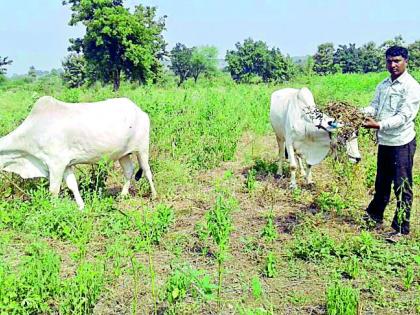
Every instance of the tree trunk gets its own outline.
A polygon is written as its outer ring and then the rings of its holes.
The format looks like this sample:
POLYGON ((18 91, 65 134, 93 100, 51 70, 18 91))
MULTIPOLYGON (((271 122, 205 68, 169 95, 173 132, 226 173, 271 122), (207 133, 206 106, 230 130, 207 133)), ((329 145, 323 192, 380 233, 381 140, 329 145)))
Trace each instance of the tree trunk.
POLYGON ((115 92, 119 90, 120 84, 120 72, 122 72, 118 69, 115 69, 113 75, 114 79, 113 77, 113 91, 115 92))

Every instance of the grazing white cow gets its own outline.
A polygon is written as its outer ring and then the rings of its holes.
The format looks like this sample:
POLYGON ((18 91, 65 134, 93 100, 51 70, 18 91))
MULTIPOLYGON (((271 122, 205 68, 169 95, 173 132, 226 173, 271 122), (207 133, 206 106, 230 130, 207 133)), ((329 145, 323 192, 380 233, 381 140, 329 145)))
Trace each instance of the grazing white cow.
MULTIPOLYGON (((271 123, 276 135, 279 151, 278 175, 282 175, 282 161, 285 155, 285 150, 287 150, 291 173, 291 188, 296 187, 296 170, 299 162, 302 175, 306 177, 307 183, 312 183, 311 167, 319 163, 325 158, 329 151, 331 146, 331 131, 337 127, 334 119, 322 114, 313 115, 317 112, 312 93, 306 88, 298 89, 286 88, 274 92, 271 97, 270 117, 271 123), (306 164, 306 172, 303 164, 306 164)), ((358 148, 357 137, 355 133, 346 143, 347 154, 352 162, 359 162, 361 158, 358 148)))
POLYGON ((0 170, 18 173, 22 178, 49 177, 49 191, 57 197, 64 176, 67 185, 72 192, 80 209, 84 208, 84 203, 80 195, 76 178, 73 172, 73 166, 77 164, 90 164, 98 162, 103 157, 113 160, 119 160, 126 180, 122 190, 122 196, 127 194, 134 171, 134 166, 130 158, 131 153, 135 154, 141 167, 136 176, 136 180, 140 178, 143 169, 150 185, 152 196, 156 194, 148 161, 149 155, 149 135, 150 123, 148 115, 127 98, 120 98, 91 103, 66 103, 49 96, 44 96, 37 101, 29 115, 18 128, 0 139, 0 170))

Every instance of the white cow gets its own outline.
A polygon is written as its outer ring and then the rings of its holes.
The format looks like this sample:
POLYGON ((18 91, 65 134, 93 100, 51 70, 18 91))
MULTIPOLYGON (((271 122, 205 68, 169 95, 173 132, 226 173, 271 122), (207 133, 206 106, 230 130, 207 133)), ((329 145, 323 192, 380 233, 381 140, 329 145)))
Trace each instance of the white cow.
MULTIPOLYGON (((286 88, 274 92, 271 97, 270 120, 276 135, 279 151, 278 175, 282 175, 282 161, 285 155, 285 148, 290 162, 291 178, 291 188, 296 187, 296 170, 299 162, 302 175, 306 177, 307 183, 312 183, 311 167, 319 163, 325 158, 329 151, 331 146, 331 131, 336 128, 335 120, 325 115, 321 114, 317 111, 312 93, 306 88, 298 89, 286 88), (306 172, 302 160, 303 159, 306 165, 306 172), (318 113, 316 116, 312 113, 318 113)), ((358 148, 357 138, 356 134, 346 142, 346 148, 348 156, 352 162, 359 162, 361 158, 358 148)))
POLYGON ((76 179, 72 167, 77 164, 94 164, 104 157, 113 160, 119 160, 126 180, 122 190, 122 196, 127 194, 134 171, 134 166, 130 158, 131 153, 136 155, 141 168, 136 175, 136 179, 140 179, 142 169, 150 184, 152 196, 156 194, 148 161, 149 155, 149 135, 150 123, 148 115, 127 98, 120 98, 91 103, 77 103, 73 104, 62 102, 50 96, 44 96, 37 101, 29 115, 18 128, 0 139, 0 170, 18 173, 22 178, 49 177, 49 189, 52 195, 58 196, 63 176, 67 185, 72 192, 80 209, 84 209, 84 203, 80 195, 76 179))

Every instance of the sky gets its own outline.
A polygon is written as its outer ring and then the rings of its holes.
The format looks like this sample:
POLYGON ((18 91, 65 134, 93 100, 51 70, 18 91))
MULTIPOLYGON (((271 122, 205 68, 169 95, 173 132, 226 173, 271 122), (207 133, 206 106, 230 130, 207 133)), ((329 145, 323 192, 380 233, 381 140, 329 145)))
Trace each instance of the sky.
MULTIPOLYGON (((212 45, 218 48, 220 58, 224 57, 227 50, 235 49, 235 44, 249 37, 264 41, 271 47, 279 48, 283 54, 294 56, 313 55, 320 43, 331 42, 335 45, 355 43, 358 47, 370 41, 379 44, 400 34, 408 44, 420 39, 420 0, 391 1, 387 0, 229 0, 125 0, 125 5, 131 8, 138 4, 158 7, 158 16, 166 15, 166 30, 163 34, 169 51, 177 42, 190 46, 212 45)), ((30 65, 39 70, 48 70, 61 67, 62 60, 68 54, 69 38, 83 37, 84 29, 80 26, 68 26, 71 12, 68 6, 62 6, 62 0, 0 0, 0 57, 8 56, 14 63, 7 68, 7 75, 27 73, 30 65)))

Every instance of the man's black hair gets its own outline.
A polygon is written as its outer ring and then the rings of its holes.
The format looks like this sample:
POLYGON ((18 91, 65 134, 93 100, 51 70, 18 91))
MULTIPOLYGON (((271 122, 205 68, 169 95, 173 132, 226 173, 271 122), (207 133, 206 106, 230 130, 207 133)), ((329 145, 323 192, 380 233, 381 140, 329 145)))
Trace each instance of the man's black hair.
POLYGON ((397 46, 391 46, 386 50, 385 55, 387 57, 392 57, 401 56, 405 59, 407 60, 408 58, 408 51, 405 47, 397 46))

